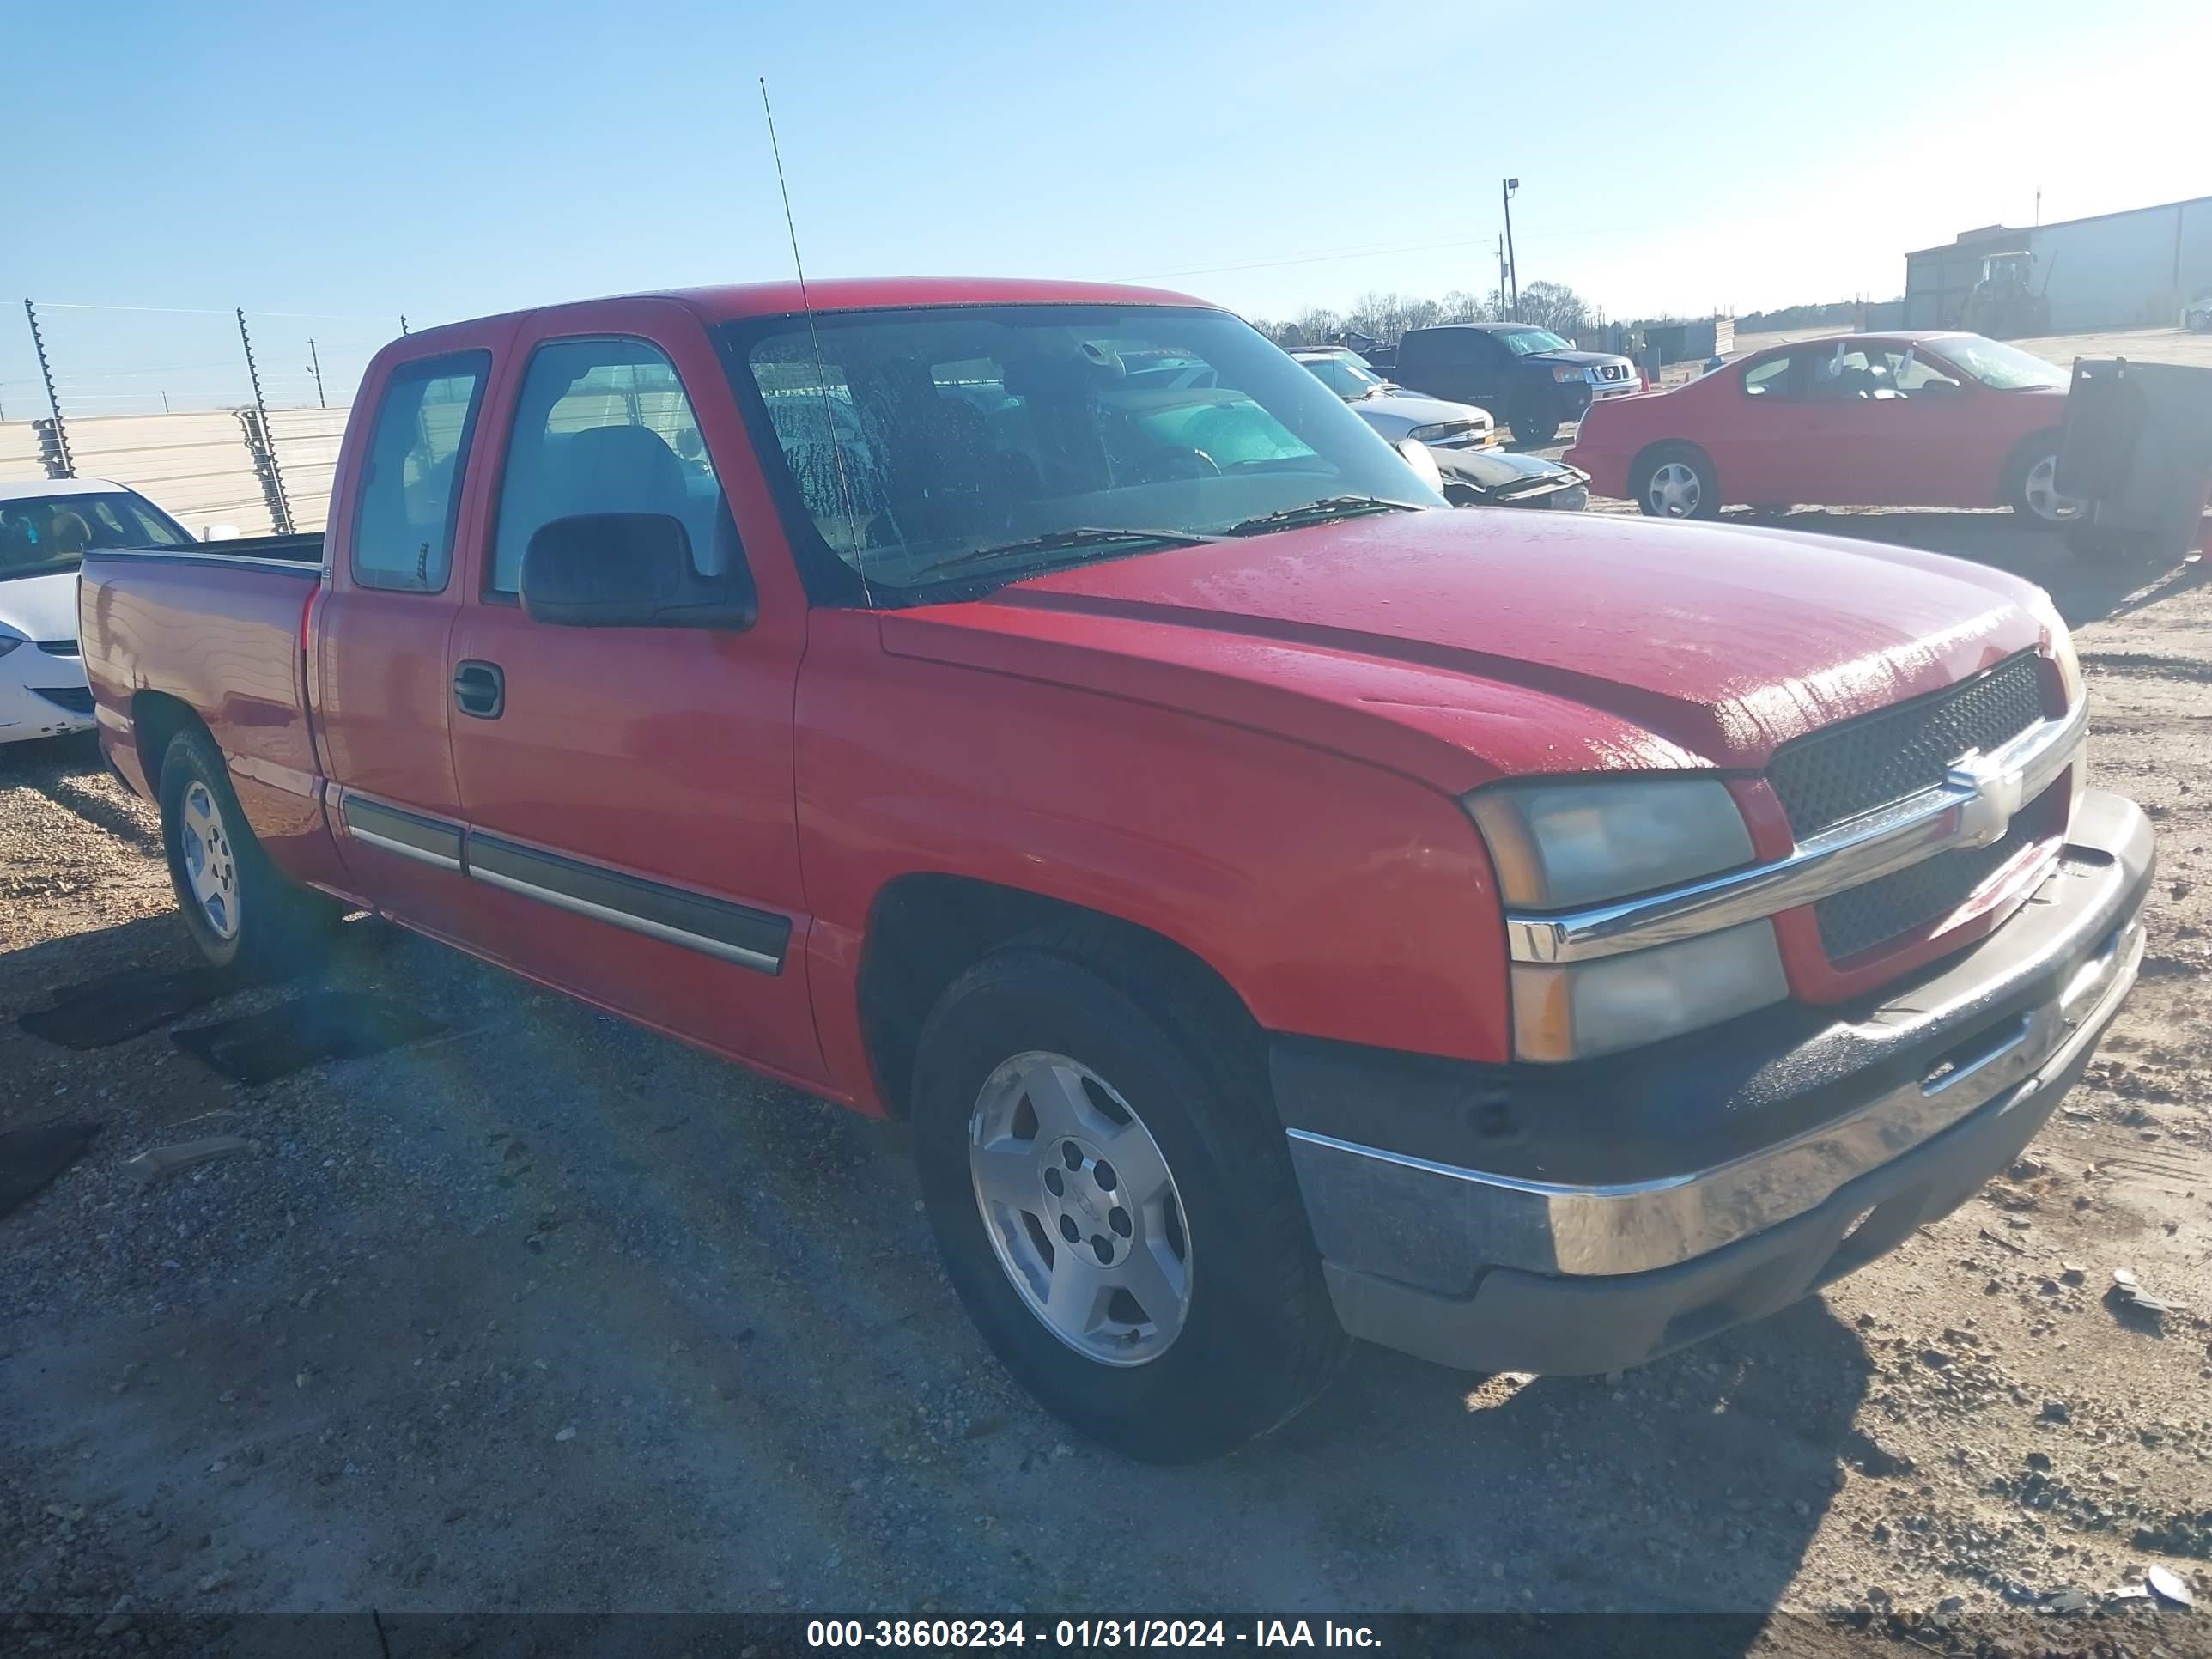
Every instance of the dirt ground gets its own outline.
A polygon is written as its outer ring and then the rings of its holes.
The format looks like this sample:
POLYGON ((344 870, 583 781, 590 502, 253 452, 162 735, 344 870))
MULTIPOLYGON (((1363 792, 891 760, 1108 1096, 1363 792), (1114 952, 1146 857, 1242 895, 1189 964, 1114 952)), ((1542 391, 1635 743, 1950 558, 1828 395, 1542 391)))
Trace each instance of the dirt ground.
MULTIPOLYGON (((0 1644, 59 1639, 33 1614, 76 1613, 98 1652, 129 1649, 173 1613, 354 1611, 319 1638, 331 1651, 397 1652, 368 1612, 657 1609, 961 1613, 1521 1609, 1776 1612, 1757 1651, 1887 1637, 1936 1651, 1971 1651, 2007 1610, 2078 1651, 2212 1652, 2212 585, 2197 562, 2137 589, 1997 514, 1794 514, 1792 526, 1912 541, 2021 571, 2050 587, 2076 628, 2094 693, 2095 772, 2148 806, 2163 839, 2144 977, 2086 1079, 2019 1165, 1960 1211, 1814 1302, 1615 1379, 1473 1378, 1368 1348, 1323 1403, 1278 1437, 1214 1466, 1169 1471, 1127 1465, 1073 1437, 1013 1390, 969 1329, 933 1261, 901 1130, 840 1113, 378 923, 353 921, 323 981, 385 993, 445 1022, 430 1042, 246 1088, 223 1083, 160 1031, 80 1054, 15 1027, 50 991, 127 966, 185 967, 191 958, 155 855, 155 819, 77 745, 0 761, 0 1130, 70 1117, 101 1126, 87 1156, 0 1227, 0 1644), (2195 1586, 2193 1614, 2136 1601, 2072 1616, 2027 1613, 2052 1591, 2136 1586, 2157 1565, 2195 1586), (134 1152, 217 1133, 254 1147, 142 1187, 124 1167, 134 1152), (2118 1267, 2183 1310, 2124 1317, 2106 1294, 2118 1267)), ((278 1000, 264 989, 234 994, 182 1024, 278 1000)))

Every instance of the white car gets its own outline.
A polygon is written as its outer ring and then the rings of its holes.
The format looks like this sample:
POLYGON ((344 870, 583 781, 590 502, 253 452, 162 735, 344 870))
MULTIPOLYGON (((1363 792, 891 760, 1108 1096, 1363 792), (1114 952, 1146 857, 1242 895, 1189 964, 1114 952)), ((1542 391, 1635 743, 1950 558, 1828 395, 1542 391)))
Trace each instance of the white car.
POLYGON ((42 480, 0 483, 0 744, 68 734, 91 729, 94 707, 77 643, 77 570, 85 548, 188 545, 195 539, 171 518, 133 491, 112 482, 95 480, 42 480))

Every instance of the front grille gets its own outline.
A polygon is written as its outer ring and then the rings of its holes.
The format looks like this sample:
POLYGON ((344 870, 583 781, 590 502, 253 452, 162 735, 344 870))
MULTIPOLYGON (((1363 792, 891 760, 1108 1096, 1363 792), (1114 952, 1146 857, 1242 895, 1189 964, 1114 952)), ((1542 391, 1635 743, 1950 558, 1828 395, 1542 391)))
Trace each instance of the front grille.
POLYGON ((1979 677, 1944 691, 1827 728, 1783 745, 1766 771, 1798 842, 1940 783, 1948 769, 1972 750, 1990 751, 2023 732, 2044 716, 2040 668, 2035 653, 2024 651, 1979 677))
POLYGON ((94 708, 94 696, 88 688, 32 688, 37 695, 59 708, 76 714, 90 714, 94 708))
POLYGON ((1407 435, 1427 446, 1454 447, 1480 447, 1486 439, 1489 432, 1488 423, 1462 420, 1435 422, 1414 428, 1407 435))
POLYGON ((1957 908, 2014 855, 2048 830, 2027 828, 2018 817, 2005 836, 1986 848, 1953 849, 1863 885, 1819 901, 1814 907, 1823 945, 1830 961, 1842 960, 1937 921, 1957 908))
POLYGON ((80 655, 79 641, 74 639, 37 641, 37 649, 52 656, 74 659, 80 655))

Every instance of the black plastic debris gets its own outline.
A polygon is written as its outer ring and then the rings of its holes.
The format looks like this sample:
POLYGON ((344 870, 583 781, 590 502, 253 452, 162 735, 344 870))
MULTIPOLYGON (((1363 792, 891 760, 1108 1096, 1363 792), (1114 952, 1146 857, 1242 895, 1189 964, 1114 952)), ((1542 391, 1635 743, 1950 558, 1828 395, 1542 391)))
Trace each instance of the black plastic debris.
POLYGON ((0 1218, 10 1213, 50 1184, 80 1158, 101 1126, 83 1121, 64 1121, 0 1133, 0 1218))
POLYGON ((443 1024, 398 1002, 355 992, 319 992, 304 994, 261 1013, 173 1031, 172 1041, 219 1073, 242 1084, 258 1085, 327 1060, 365 1057, 441 1032, 443 1024))
POLYGON ((129 969, 51 992, 52 1006, 21 1014, 16 1024, 27 1034, 71 1049, 88 1050, 119 1043, 166 1024, 248 981, 231 970, 204 967, 170 972, 129 969))
POLYGON ((2114 1269, 2112 1287, 2106 1296, 2106 1304, 2124 1319, 2132 1316, 2136 1322, 2154 1329, 2161 1327, 2163 1315, 2185 1311, 2186 1304, 2171 1302, 2149 1293, 2129 1268, 2114 1269))
POLYGON ((2068 1614, 2086 1612, 2094 1605, 2095 1598, 2079 1588, 2067 1587, 2045 1593, 2039 1600, 2039 1609, 2046 1613, 2068 1614))

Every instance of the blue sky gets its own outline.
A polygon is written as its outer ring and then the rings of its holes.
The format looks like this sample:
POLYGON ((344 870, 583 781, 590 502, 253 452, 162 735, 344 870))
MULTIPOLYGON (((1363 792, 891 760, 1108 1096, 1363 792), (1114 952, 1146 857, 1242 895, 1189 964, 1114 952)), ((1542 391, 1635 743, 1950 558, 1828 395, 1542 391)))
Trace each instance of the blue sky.
POLYGON ((1997 219, 2063 218, 2212 191, 2199 95, 2212 20, 2203 3, 1975 0, 1936 4, 1600 3, 1553 9, 1277 3, 696 5, 392 1, 371 6, 112 4, 10 7, 5 314, 0 314, 0 404, 11 419, 45 410, 17 296, 40 299, 68 409, 122 410, 168 390, 181 408, 241 386, 230 307, 248 307, 276 398, 310 396, 305 340, 314 335, 335 403, 403 312, 419 323, 593 293, 787 275, 790 260, 756 84, 769 77, 809 274, 976 272, 1158 280, 1262 316, 1385 289, 1429 294, 1494 283, 1498 178, 1521 177, 1514 217, 1522 278, 1565 280, 1618 316, 1899 292, 1904 251, 1997 219), (62 305, 182 307, 178 313, 63 309, 62 305))

